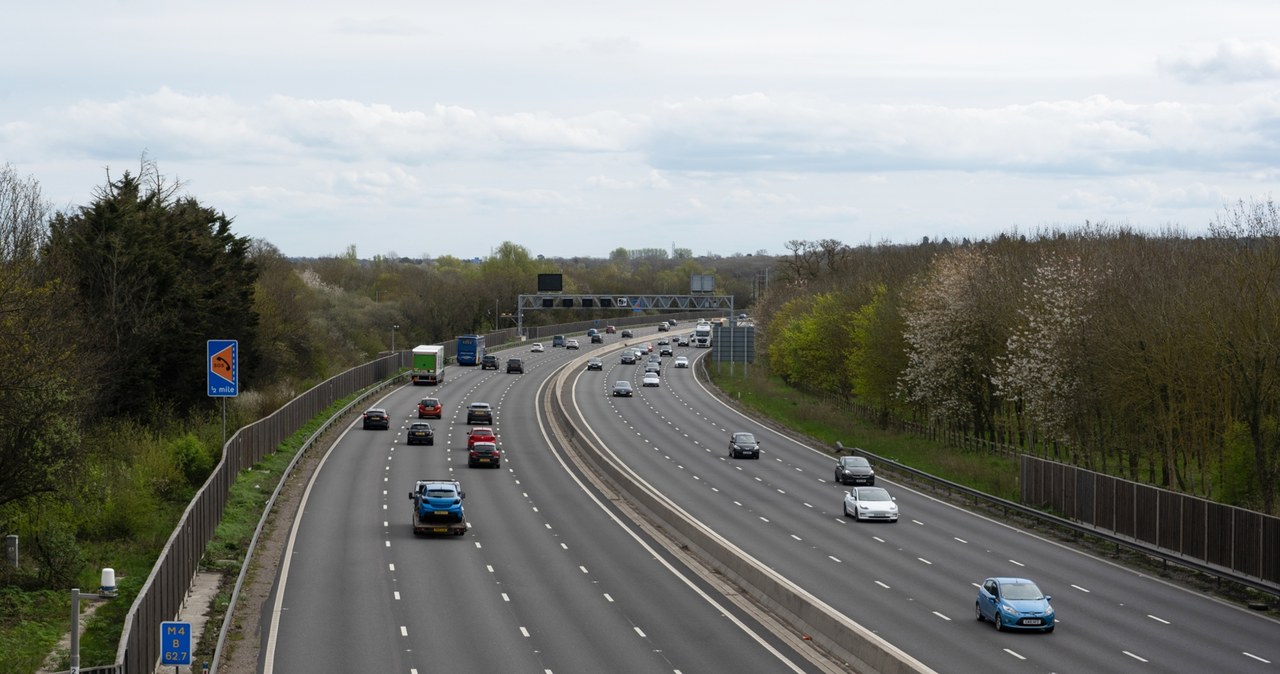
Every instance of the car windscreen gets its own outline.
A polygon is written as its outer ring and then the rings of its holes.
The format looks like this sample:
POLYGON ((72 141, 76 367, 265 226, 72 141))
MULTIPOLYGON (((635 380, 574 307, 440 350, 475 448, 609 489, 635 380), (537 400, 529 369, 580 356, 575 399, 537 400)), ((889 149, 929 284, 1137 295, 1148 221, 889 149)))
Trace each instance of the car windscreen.
POLYGON ((864 488, 857 491, 860 500, 865 501, 888 501, 892 500, 887 491, 879 488, 864 488))
POLYGON ((1041 599, 1043 595, 1035 584, 1031 583, 1013 583, 1000 586, 1005 599, 1016 600, 1034 600, 1041 599))
POLYGON ((844 457, 842 460, 842 464, 847 467, 869 467, 869 462, 864 457, 844 457))
POLYGON ((734 435, 735 442, 739 444, 755 444, 755 439, 753 435, 749 433, 739 433, 734 435))

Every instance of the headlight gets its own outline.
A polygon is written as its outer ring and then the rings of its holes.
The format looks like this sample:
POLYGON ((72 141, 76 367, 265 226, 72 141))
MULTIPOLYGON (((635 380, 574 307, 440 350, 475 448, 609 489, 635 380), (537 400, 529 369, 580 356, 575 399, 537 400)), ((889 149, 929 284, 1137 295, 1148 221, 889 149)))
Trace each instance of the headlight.
POLYGON ((1005 613, 1012 615, 1017 615, 1020 613, 1011 606, 1006 604, 1001 604, 1001 610, 1005 613))
POLYGON ((868 505, 862 504, 861 503, 857 506, 862 510, 868 510, 870 507, 868 505))

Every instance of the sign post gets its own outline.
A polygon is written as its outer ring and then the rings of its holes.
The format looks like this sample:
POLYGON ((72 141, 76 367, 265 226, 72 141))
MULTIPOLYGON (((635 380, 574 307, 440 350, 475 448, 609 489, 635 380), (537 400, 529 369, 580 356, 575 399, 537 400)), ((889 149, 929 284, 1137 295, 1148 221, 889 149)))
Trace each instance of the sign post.
POLYGON ((225 446, 226 438, 226 398, 238 396, 238 377, 239 365, 237 340, 207 340, 207 388, 209 397, 222 397, 222 445, 225 446))

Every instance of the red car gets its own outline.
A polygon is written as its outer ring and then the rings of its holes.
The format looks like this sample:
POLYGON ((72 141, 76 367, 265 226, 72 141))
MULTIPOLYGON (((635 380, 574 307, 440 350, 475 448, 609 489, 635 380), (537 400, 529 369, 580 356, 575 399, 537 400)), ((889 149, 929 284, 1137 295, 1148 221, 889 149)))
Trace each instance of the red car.
POLYGON ((469 430, 468 437, 468 449, 473 448, 475 444, 479 442, 496 443, 496 437, 492 428, 488 427, 474 427, 469 430))
POLYGON ((615 334, 616 332, 616 327, 612 325, 607 325, 605 329, 605 333, 608 334, 615 334))
POLYGON ((423 398, 418 405, 418 418, 431 418, 442 419, 442 406, 439 400, 434 398, 423 398))

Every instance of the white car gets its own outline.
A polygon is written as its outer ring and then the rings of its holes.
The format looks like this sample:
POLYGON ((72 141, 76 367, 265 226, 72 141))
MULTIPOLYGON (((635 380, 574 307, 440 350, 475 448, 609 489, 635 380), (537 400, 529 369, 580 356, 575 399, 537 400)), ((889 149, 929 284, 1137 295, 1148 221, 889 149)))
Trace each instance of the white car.
POLYGON ((573 349, 575 350, 580 348, 579 343, 577 339, 567 339, 565 346, 566 349, 573 349))
POLYGON ((688 357, 684 356, 678 356, 674 361, 674 368, 688 368, 690 365, 688 357))
POLYGON ((543 343, 537 342, 532 344, 531 348, 531 352, 536 353, 543 353, 545 350, 543 343))
POLYGON ((853 487, 845 496, 843 505, 845 517, 853 517, 856 521, 869 520, 881 520, 893 522, 898 521, 899 515, 898 508, 894 498, 882 487, 853 487))
POLYGON ((660 378, 658 374, 654 372, 649 372, 644 375, 642 382, 642 386, 647 387, 658 387, 660 384, 660 378))

